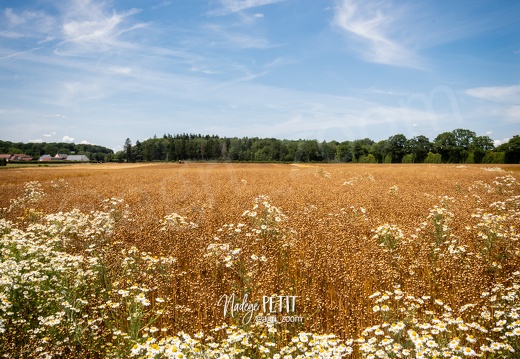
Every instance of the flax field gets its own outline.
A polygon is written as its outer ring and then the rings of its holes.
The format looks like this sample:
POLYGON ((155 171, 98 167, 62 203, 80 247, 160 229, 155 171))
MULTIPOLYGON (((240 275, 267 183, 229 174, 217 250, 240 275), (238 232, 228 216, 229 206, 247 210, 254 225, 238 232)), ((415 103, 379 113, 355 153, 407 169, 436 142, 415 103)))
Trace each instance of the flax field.
POLYGON ((493 167, 476 165, 214 164, 181 164, 112 165, 104 164, 41 168, 14 168, 0 171, 0 357, 9 358, 509 358, 520 357, 520 166, 493 167))

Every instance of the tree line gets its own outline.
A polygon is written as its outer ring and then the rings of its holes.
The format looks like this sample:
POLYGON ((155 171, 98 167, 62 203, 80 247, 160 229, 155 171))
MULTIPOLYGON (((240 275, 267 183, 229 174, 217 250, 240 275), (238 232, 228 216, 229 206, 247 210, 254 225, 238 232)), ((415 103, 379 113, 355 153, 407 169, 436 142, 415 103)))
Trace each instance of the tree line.
POLYGON ((176 161, 188 160, 201 161, 277 162, 344 162, 367 163, 520 163, 520 138, 517 134, 507 142, 495 148, 493 140, 487 136, 477 136, 475 132, 465 129, 456 129, 450 132, 441 133, 432 141, 422 135, 407 138, 402 134, 394 135, 385 140, 376 142, 368 138, 351 141, 346 141, 284 140, 274 138, 222 137, 214 135, 188 134, 164 135, 133 143, 127 137, 122 150, 115 154, 115 160, 122 162, 176 161))
POLYGON ((4 141, 0 141, 0 154, 24 154, 30 156, 35 160, 37 160, 43 155, 47 154, 53 156, 57 154, 69 154, 86 155, 91 161, 102 162, 109 162, 115 159, 113 150, 102 146, 90 144, 80 144, 60 142, 58 143, 54 142, 50 143, 41 142, 35 143, 27 143, 4 141))

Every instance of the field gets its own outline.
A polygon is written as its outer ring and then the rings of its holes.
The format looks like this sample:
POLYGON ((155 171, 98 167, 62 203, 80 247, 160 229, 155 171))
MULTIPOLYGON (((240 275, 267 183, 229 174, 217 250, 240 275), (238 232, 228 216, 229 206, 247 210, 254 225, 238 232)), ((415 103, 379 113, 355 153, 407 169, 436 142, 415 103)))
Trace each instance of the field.
POLYGON ((0 171, 0 351, 6 357, 295 358, 468 357, 500 358, 518 356, 520 338, 520 173, 516 166, 440 165, 187 164, 109 165, 83 165, 47 168, 16 168, 0 171))

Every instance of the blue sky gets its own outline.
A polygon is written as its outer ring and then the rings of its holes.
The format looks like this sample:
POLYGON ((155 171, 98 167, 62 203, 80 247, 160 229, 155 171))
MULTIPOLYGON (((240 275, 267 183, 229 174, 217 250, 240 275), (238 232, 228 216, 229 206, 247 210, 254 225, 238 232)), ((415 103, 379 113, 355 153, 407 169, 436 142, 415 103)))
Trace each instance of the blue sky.
POLYGON ((488 135, 499 144, 520 131, 520 1, 453 1, 277 0, 1 0, 0 5, 0 139, 13 141, 86 142, 119 150, 128 136, 133 142, 166 133, 196 133, 226 136, 270 137, 291 139, 350 140, 368 137, 377 141, 399 133, 409 137, 424 135, 433 140, 439 133, 459 128, 471 129, 479 135, 488 135))

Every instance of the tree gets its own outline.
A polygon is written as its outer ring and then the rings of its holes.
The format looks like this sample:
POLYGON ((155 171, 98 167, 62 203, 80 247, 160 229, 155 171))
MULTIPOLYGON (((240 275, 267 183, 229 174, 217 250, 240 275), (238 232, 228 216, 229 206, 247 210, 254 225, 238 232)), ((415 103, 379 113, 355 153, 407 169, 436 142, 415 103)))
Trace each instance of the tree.
POLYGON ((469 152, 470 147, 473 143, 475 138, 477 137, 475 132, 465 129, 454 129, 453 132, 455 139, 455 146, 452 152, 451 157, 451 162, 461 163, 466 162, 469 152))
MULTIPOLYGON (((422 135, 418 135, 406 141, 405 146, 405 153, 413 155, 411 158, 414 163, 423 163, 427 156, 429 152, 433 151, 433 145, 428 138, 422 135)), ((408 162, 410 159, 410 157, 407 157, 408 162)))
POLYGON ((435 138, 433 143, 435 152, 441 155, 442 162, 451 162, 452 158, 452 154, 455 149, 456 145, 456 140, 455 135, 451 132, 445 132, 440 134, 435 138))
POLYGON ((490 151, 494 149, 494 144, 492 139, 487 136, 478 136, 473 139, 472 145, 471 143, 470 148, 470 153, 466 162, 471 163, 481 163, 487 151, 490 151))
POLYGON ((351 145, 350 141, 345 141, 336 146, 336 154, 335 156, 337 161, 342 162, 348 162, 352 161, 352 158, 351 145))
POLYGON ((438 164, 442 163, 442 159, 440 154, 429 152, 425 160, 424 159, 424 163, 434 163, 438 164))
POLYGON ((132 150, 132 144, 130 139, 128 138, 127 138, 123 147, 123 151, 125 154, 125 158, 126 162, 131 162, 133 161, 132 150))
POLYGON ((386 152, 388 148, 388 142, 387 140, 383 140, 373 144, 372 145, 370 149, 370 152, 375 158, 378 163, 383 163, 386 155, 387 154, 386 152))
POLYGON ((9 147, 8 153, 12 155, 13 154, 20 154, 24 153, 24 151, 18 148, 12 147, 10 149, 9 147))
POLYGON ((375 142, 367 138, 364 139, 360 140, 356 140, 352 142, 352 148, 351 153, 352 151, 353 161, 359 162, 362 157, 367 156, 371 148, 371 147, 374 143, 375 142))
POLYGON ((508 142, 501 145, 496 149, 499 151, 504 152, 504 162, 507 163, 516 164, 520 163, 520 135, 514 135, 508 142))
POLYGON ((387 145, 388 153, 391 157, 392 163, 401 163, 403 157, 405 153, 405 144, 407 140, 403 134, 399 134, 389 137, 387 145))
POLYGON ((335 159, 336 149, 338 142, 334 141, 330 141, 328 144, 325 140, 320 143, 320 147, 319 149, 324 162, 328 162, 332 161, 335 159))
POLYGON ((137 140, 135 144, 132 149, 132 156, 135 161, 142 161, 143 159, 143 147, 141 142, 137 140))

